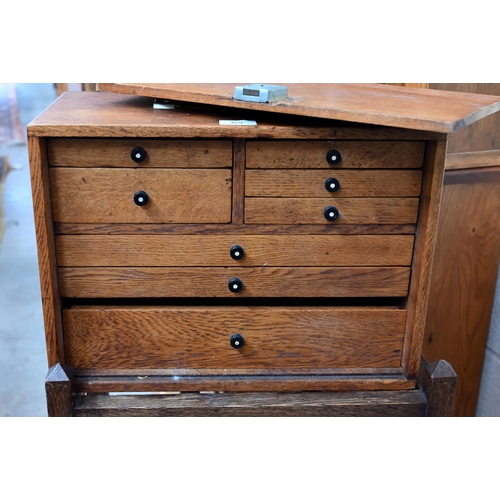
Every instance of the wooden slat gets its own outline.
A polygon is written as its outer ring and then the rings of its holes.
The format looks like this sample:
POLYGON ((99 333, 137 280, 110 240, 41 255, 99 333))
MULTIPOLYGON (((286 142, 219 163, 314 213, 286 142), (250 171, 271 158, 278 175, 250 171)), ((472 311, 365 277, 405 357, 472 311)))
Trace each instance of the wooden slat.
POLYGON ((245 198, 245 223, 250 224, 315 224, 324 224, 325 220, 324 212, 326 207, 333 206, 339 210, 339 217, 330 224, 407 224, 416 223, 419 203, 419 198, 283 198, 245 198))
POLYGON ((421 189, 422 172, 418 170, 344 170, 340 169, 310 170, 255 169, 246 171, 245 178, 245 196, 250 197, 288 197, 295 198, 304 197, 308 198, 327 197, 335 198, 358 197, 419 197, 421 189), (338 191, 331 193, 325 188, 325 183, 328 178, 333 178, 337 180, 340 187, 338 191))
POLYGON ((59 222, 76 223, 229 223, 231 219, 231 169, 182 169, 76 168, 51 168, 50 174, 54 220, 59 222), (146 206, 139 206, 134 203, 134 194, 139 191, 145 191, 150 197, 146 206))
POLYGON ((261 393, 207 394, 182 394, 166 396, 156 395, 122 395, 110 396, 96 395, 78 396, 75 401, 75 414, 80 417, 133 416, 165 417, 169 416, 212 417, 328 417, 338 416, 345 417, 356 416, 360 417, 377 416, 425 416, 426 399, 419 390, 394 392, 388 391, 344 393, 333 392, 281 394, 265 392, 261 393))
POLYGON ((117 92, 231 107, 316 117, 422 130, 429 130, 447 133, 456 131, 500 109, 500 98, 496 97, 458 92, 445 92, 425 89, 398 87, 380 84, 314 84, 286 83, 289 99, 275 104, 244 102, 233 99, 236 83, 212 84, 104 83, 99 83, 97 87, 100 91, 117 92))
POLYGON ((259 307, 98 307, 74 307, 63 311, 67 360, 75 369, 110 368, 253 368, 276 367, 304 368, 347 367, 397 367, 400 363, 403 334, 407 311, 396 308, 259 307), (239 332, 246 340, 241 350, 230 347, 230 337, 239 332))
POLYGON ((151 168, 155 167, 168 168, 219 168, 232 166, 232 140, 150 140, 141 138, 133 139, 107 139, 103 138, 91 139, 71 139, 67 138, 57 139, 48 139, 48 154, 50 166, 74 167, 120 167, 151 168), (140 147, 147 151, 146 159, 139 164, 131 159, 131 152, 136 147, 140 147))
POLYGON ((445 164, 446 170, 477 168, 491 167, 500 166, 500 149, 498 150, 479 151, 456 153, 447 155, 445 164))
POLYGON ((243 224, 244 218, 245 169, 246 155, 245 141, 238 139, 234 139, 233 156, 233 182, 232 205, 232 223, 236 225, 243 224))
POLYGON ((60 267, 147 267, 166 266, 170 267, 229 266, 307 267, 324 266, 406 266, 411 263, 414 237, 410 235, 354 235, 350 236, 336 235, 267 235, 263 236, 231 235, 204 235, 202 239, 197 235, 108 235, 91 236, 83 235, 56 236, 57 260, 60 267), (237 262, 230 257, 230 250, 233 245, 241 245, 245 252, 245 257, 237 262))
POLYGON ((371 169, 417 169, 422 167, 424 157, 425 143, 421 141, 278 141, 247 141, 247 169, 270 169, 274 168, 291 169, 326 169, 330 168, 333 170, 354 168, 371 169), (337 150, 341 155, 341 162, 333 166, 329 165, 326 158, 329 150, 337 150))
POLYGON ((38 256, 39 271, 47 355, 49 368, 64 361, 63 338, 61 316, 61 303, 58 290, 56 266, 56 254, 54 242, 54 235, 51 206, 49 179, 45 140, 29 136, 28 145, 35 226, 38 256))
POLYGON ((230 298, 251 297, 393 297, 407 296, 409 280, 409 267, 391 268, 319 268, 313 267, 257 268, 84 268, 60 268, 58 272, 60 293, 64 297, 98 298, 129 297, 226 297, 230 298), (229 292, 228 283, 232 277, 237 277, 243 281, 243 290, 238 293, 229 292))

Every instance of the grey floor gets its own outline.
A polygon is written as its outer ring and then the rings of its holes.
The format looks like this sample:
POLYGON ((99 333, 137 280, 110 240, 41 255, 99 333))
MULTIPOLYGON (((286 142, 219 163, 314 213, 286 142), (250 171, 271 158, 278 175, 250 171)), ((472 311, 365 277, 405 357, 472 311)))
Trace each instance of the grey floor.
MULTIPOLYGON (((47 368, 36 249, 27 148, 26 142, 4 147, 0 153, 9 156, 9 161, 15 168, 8 174, 3 197, 5 233, 0 243, 0 416, 46 416, 44 385, 47 368)), ((499 276, 481 388, 477 416, 500 416, 500 280, 499 276)), ((17 94, 23 128, 56 98, 54 84, 17 84, 17 94)))

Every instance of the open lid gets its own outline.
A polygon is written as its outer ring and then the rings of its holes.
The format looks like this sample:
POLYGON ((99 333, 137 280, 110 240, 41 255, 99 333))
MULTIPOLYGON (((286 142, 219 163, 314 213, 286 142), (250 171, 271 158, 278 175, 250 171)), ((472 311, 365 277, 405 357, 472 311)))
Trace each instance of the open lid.
POLYGON ((205 104, 322 118, 369 124, 445 133, 455 132, 483 118, 500 110, 500 97, 480 94, 402 87, 380 84, 279 84, 288 87, 288 98, 282 102, 272 103, 262 103, 241 101, 233 99, 235 87, 242 84, 191 84, 99 83, 96 90, 205 104))

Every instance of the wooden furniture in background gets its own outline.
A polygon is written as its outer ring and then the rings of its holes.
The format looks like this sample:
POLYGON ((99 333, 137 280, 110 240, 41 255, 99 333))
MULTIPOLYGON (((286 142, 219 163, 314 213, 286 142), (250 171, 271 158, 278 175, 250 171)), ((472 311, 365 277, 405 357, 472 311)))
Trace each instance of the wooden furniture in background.
MULTIPOLYGON (((223 107, 195 109, 192 104, 159 112, 152 109, 152 99, 108 93, 67 92, 28 126, 35 214, 50 372, 47 383, 56 395, 58 381, 64 386, 62 398, 49 402, 49 414, 68 411, 68 387, 79 394, 70 398, 76 409, 101 404, 95 393, 128 392, 223 391, 235 394, 221 396, 231 405, 247 397, 238 393, 285 393, 296 395, 291 410, 297 411, 305 400, 302 391, 323 391, 315 395, 319 411, 326 412, 342 396, 331 391, 394 391, 394 400, 416 395, 436 230, 443 177, 447 134, 465 123, 459 112, 467 112, 469 121, 500 109, 500 99, 398 89, 387 92, 382 86, 348 86, 335 88, 343 95, 345 109, 332 111, 340 116, 360 119, 360 109, 367 111, 371 125, 236 110, 238 115, 258 120, 258 126, 219 125, 219 118, 235 118, 235 111, 223 107), (369 192, 369 176, 389 168, 401 182, 397 190, 389 184, 369 192), (208 185, 219 193, 216 201, 208 195, 191 198, 190 187, 180 178, 192 173, 195 194, 208 185), (401 109, 400 99, 417 101, 418 116, 401 109), (305 170, 304 189, 282 188, 297 183, 296 173, 305 170), (165 201, 155 187, 165 182, 171 191, 165 201), (261 172, 269 172, 269 184, 257 178, 261 172), (166 203, 172 197, 178 200, 175 211, 166 203), (459 102, 451 113, 446 104, 459 102), (324 178, 314 180, 319 170, 324 178)), ((198 400, 181 395, 194 413, 198 400)), ((254 394, 250 406, 267 406, 254 394)), ((117 396, 103 396, 111 405, 117 396)), ((205 399, 199 406, 209 414, 205 399)), ((301 85, 290 91, 307 92, 301 85)))
POLYGON ((96 91, 96 83, 56 83, 56 93, 58 97, 65 92, 70 91, 96 91))

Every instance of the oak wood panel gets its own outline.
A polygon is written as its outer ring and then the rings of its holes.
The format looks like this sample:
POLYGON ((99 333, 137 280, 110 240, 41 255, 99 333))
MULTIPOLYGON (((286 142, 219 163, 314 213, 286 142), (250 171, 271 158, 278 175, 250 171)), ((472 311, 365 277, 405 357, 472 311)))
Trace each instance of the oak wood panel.
POLYGON ((114 139, 98 138, 94 139, 54 138, 48 140, 48 154, 50 166, 71 167, 118 167, 151 168, 157 167, 166 168, 220 168, 232 166, 232 140, 195 140, 189 139, 183 140, 167 139, 163 140, 138 138, 134 139, 114 139), (146 150, 147 154, 145 160, 139 163, 132 160, 131 153, 135 147, 140 147, 146 150))
POLYGON ((71 367, 57 363, 49 369, 45 382, 45 389, 47 404, 48 417, 69 417, 73 416, 73 400, 72 395, 73 391, 74 371, 71 367))
POLYGON ((353 139, 366 140, 370 139, 383 140, 445 140, 445 134, 418 130, 409 130, 393 127, 370 127, 334 122, 327 120, 257 112, 216 107, 199 106, 195 104, 183 103, 175 110, 153 110, 151 98, 100 92, 68 92, 61 96, 28 125, 29 135, 45 137, 59 137, 156 138, 220 138, 229 137, 245 139, 258 137, 292 139, 353 139), (226 126, 218 124, 220 119, 233 119, 236 118, 258 119, 258 126, 226 126))
POLYGON ((336 150, 340 152, 342 160, 331 168, 333 170, 354 168, 371 169, 416 169, 421 168, 423 164, 425 145, 423 141, 305 141, 267 141, 256 140, 247 142, 247 157, 246 166, 250 169, 270 169, 275 168, 294 169, 323 169, 331 167, 326 160, 327 153, 331 150, 336 150))
POLYGON ((276 235, 249 236, 205 235, 201 241, 198 235, 101 235, 97 236, 77 235, 56 235, 56 244, 58 265, 65 267, 147 267, 166 266, 170 267, 229 266, 307 267, 324 266, 407 266, 411 264, 414 237, 410 235, 276 235), (232 259, 229 252, 233 245, 241 245, 245 252, 244 258, 238 261, 232 259))
POLYGON ((250 197, 292 197, 318 198, 330 197, 334 199, 340 197, 384 197, 388 198, 399 197, 419 197, 421 189, 422 175, 422 170, 341 170, 330 169, 320 170, 291 170, 271 169, 267 170, 256 169, 245 171, 245 196, 250 197), (331 193, 326 189, 325 184, 328 178, 335 178, 339 187, 338 191, 331 193))
POLYGON ((499 150, 468 152, 449 154, 447 155, 445 164, 446 170, 480 168, 500 166, 500 148, 499 150))
POLYGON ((417 218, 419 202, 419 198, 283 198, 245 198, 245 224, 252 224, 324 224, 325 220, 324 212, 326 207, 333 206, 338 209, 339 215, 337 219, 329 224, 411 224, 417 222, 417 218))
POLYGON ((317 392, 289 394, 285 393, 278 394, 269 392, 259 393, 207 394, 146 395, 119 395, 113 396, 93 395, 77 396, 75 400, 75 415, 81 417, 125 416, 173 417, 175 416, 202 417, 361 417, 376 416, 381 417, 424 416, 427 405, 424 395, 419 390, 393 392, 389 391, 345 393, 331 392, 317 392))
POLYGON ((60 296, 67 297, 96 298, 115 297, 226 297, 230 298, 249 297, 392 297, 407 296, 409 280, 409 268, 317 268, 313 267, 303 268, 298 267, 276 268, 263 268, 58 268, 60 296), (232 277, 237 277, 243 281, 243 289, 238 293, 232 293, 228 288, 228 282, 232 277))
POLYGON ((231 219, 231 190, 232 174, 230 169, 210 169, 182 170, 178 169, 80 168, 65 168, 60 167, 50 169, 53 216, 55 221, 73 223, 229 223, 231 219), (134 194, 139 191, 145 191, 149 196, 149 202, 144 206, 135 205, 134 194))
POLYGON ((493 304, 500 256, 500 171, 493 175, 494 169, 471 169, 446 173, 433 269, 423 352, 428 362, 443 358, 452 364, 458 376, 458 381, 454 416, 475 416, 493 304), (490 175, 484 178, 483 171, 489 171, 490 175))
POLYGON ((56 266, 56 253, 54 239, 49 180, 45 140, 29 136, 28 145, 34 217, 37 245, 39 272, 47 357, 49 367, 64 361, 63 339, 61 313, 61 303, 58 290, 56 266))
POLYGON ((244 218, 244 204, 245 182, 245 170, 246 152, 245 141, 239 139, 235 139, 233 149, 233 182, 232 205, 232 223, 238 225, 243 224, 244 218))
POLYGON ((455 92, 446 92, 427 89, 397 87, 380 84, 342 84, 322 83, 318 84, 290 83, 282 84, 288 86, 288 97, 285 101, 271 104, 238 101, 233 98, 235 83, 164 84, 152 83, 98 83, 97 90, 131 94, 239 108, 268 111, 283 114, 292 114, 358 122, 364 123, 448 133, 456 131, 500 109, 500 98, 483 95, 455 92))
POLYGON ((56 234, 79 235, 127 235, 142 234, 140 235, 167 234, 201 235, 214 234, 241 235, 290 234, 327 234, 331 235, 338 234, 348 235, 365 234, 414 234, 416 230, 416 224, 390 225, 343 225, 337 226, 329 224, 325 219, 325 224, 279 225, 232 225, 174 224, 82 224, 58 223, 54 224, 56 234))
POLYGON ((415 240, 415 247, 412 265, 410 287, 407 305, 408 314, 402 360, 402 365, 408 378, 416 378, 418 374, 424 333, 432 267, 443 182, 445 157, 447 144, 443 142, 437 142, 431 144, 427 149, 421 199, 419 210, 419 223, 415 240))
POLYGON ((395 308, 378 308, 234 307, 219 308, 201 307, 103 307, 97 308, 81 306, 63 310, 67 360, 75 369, 108 368, 226 368, 319 367, 395 367, 400 365, 402 341, 407 311, 395 308), (240 333, 246 340, 241 349, 233 349, 228 342, 234 333, 240 333))

